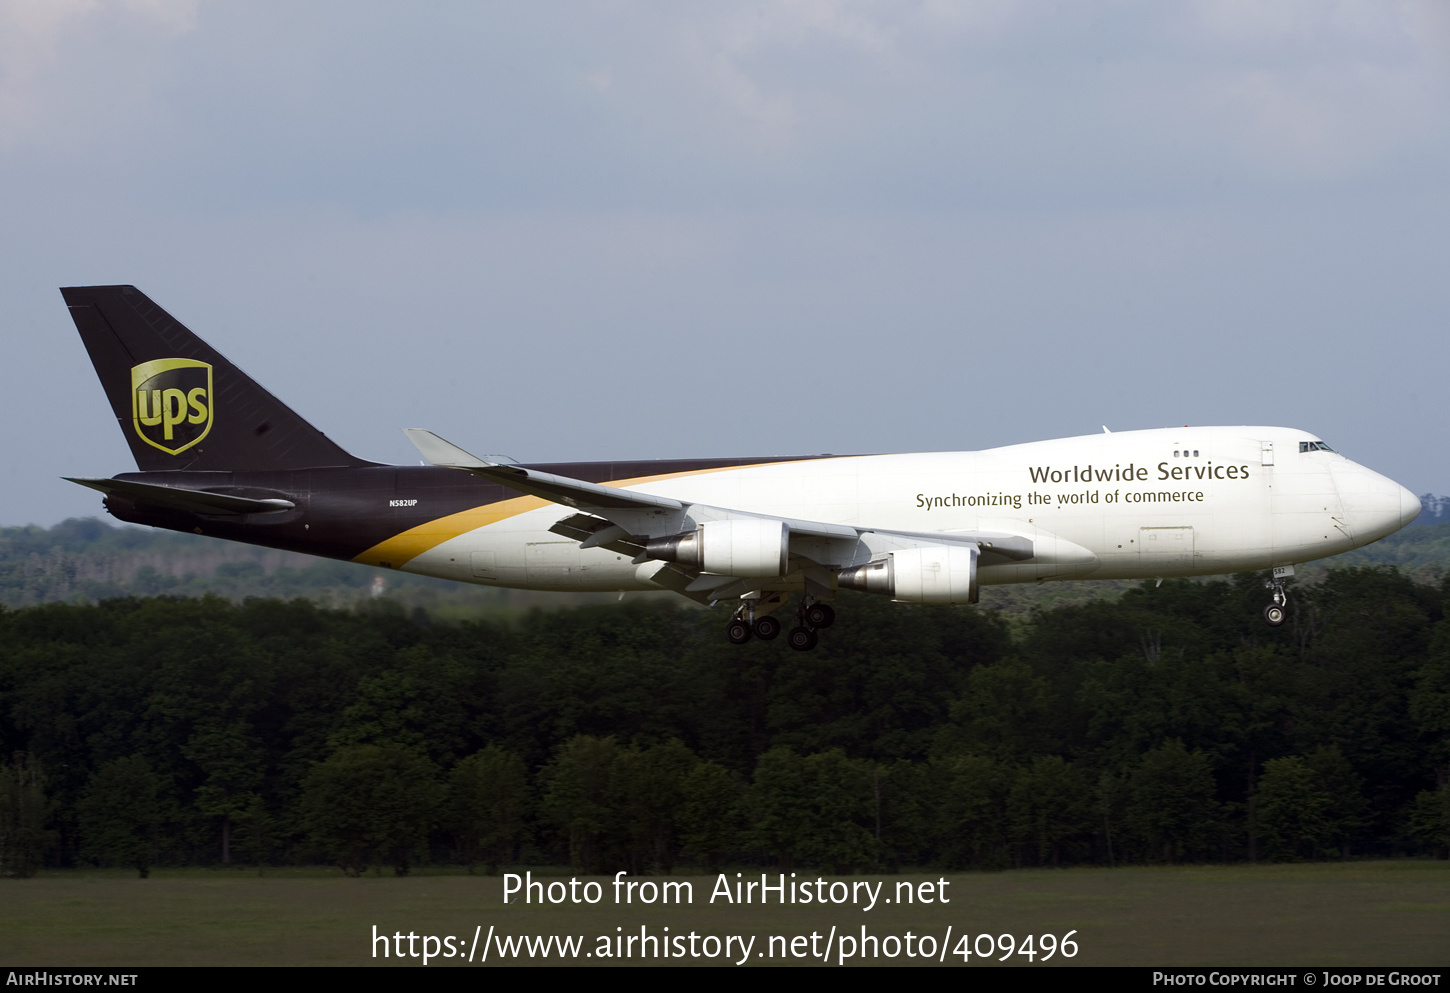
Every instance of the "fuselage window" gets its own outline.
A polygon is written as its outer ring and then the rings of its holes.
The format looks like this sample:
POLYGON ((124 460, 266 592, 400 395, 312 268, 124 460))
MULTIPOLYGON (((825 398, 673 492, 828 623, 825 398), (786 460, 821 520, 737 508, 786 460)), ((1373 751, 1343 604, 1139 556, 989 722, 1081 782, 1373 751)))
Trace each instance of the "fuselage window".
POLYGON ((1193 450, 1193 457, 1197 458, 1198 456, 1199 458, 1199 451, 1197 450, 1193 450))

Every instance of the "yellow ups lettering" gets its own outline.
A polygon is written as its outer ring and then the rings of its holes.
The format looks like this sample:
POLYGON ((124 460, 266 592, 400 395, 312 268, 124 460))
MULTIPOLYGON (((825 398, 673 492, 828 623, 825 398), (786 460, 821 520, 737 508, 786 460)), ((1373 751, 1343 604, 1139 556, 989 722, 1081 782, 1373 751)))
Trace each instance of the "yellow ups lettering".
POLYGON ((187 395, 187 400, 192 412, 187 419, 189 424, 198 424, 205 422, 209 414, 205 401, 207 392, 205 388, 198 387, 191 390, 187 395))
POLYGON ((185 422, 187 406, 186 395, 181 389, 170 388, 162 391, 162 403, 164 423, 163 437, 167 440, 172 440, 174 436, 174 427, 185 422))
POLYGON ((161 390, 140 390, 137 395, 138 411, 138 416, 141 423, 148 426, 154 426, 160 424, 162 420, 161 403, 161 390), (150 402, 150 410, 153 412, 148 414, 148 397, 150 402))

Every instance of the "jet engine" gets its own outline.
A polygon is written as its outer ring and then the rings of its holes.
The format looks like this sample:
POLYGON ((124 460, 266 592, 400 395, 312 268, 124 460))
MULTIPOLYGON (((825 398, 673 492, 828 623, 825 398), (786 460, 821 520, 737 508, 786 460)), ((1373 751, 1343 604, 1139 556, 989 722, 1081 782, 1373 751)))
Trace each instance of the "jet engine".
POLYGON ((650 541, 646 544, 646 552, 650 557, 673 562, 711 574, 745 577, 782 577, 787 571, 789 548, 789 528, 782 520, 750 518, 705 522, 693 531, 650 541))
POLYGON ((840 570, 837 577, 839 587, 891 596, 896 601, 935 604, 977 603, 978 598, 977 565, 979 550, 976 546, 962 545, 942 546, 938 545, 890 551, 884 558, 860 566, 840 570))

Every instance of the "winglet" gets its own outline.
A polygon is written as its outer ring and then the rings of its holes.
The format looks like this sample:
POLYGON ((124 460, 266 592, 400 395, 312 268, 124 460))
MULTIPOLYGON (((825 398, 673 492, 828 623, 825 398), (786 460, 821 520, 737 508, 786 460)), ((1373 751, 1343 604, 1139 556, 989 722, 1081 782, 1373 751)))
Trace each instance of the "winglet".
POLYGON ((435 466, 464 469, 488 468, 498 465, 479 458, 425 429, 410 428, 403 431, 427 461, 435 466))

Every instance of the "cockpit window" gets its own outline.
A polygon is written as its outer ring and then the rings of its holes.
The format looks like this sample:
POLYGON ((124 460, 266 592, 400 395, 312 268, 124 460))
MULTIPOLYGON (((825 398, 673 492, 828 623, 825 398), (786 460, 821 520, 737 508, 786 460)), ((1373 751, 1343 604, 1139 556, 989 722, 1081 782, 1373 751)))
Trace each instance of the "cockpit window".
POLYGON ((1320 451, 1333 452, 1332 448, 1322 441, 1313 441, 1309 442, 1300 442, 1299 447, 1300 452, 1320 451))

